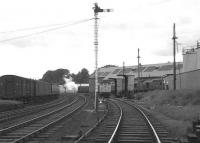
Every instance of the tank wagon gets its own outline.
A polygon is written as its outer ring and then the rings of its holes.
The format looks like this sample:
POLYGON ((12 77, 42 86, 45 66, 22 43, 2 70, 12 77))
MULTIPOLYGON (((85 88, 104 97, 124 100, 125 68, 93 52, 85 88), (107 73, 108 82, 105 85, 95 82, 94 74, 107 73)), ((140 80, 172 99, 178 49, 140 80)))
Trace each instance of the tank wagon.
POLYGON ((38 97, 43 97, 47 96, 54 97, 58 95, 59 93, 59 86, 50 83, 37 80, 30 79, 21 77, 14 75, 5 75, 1 77, 0 78, 0 98, 2 99, 6 99, 25 100, 29 100, 34 99, 38 97))

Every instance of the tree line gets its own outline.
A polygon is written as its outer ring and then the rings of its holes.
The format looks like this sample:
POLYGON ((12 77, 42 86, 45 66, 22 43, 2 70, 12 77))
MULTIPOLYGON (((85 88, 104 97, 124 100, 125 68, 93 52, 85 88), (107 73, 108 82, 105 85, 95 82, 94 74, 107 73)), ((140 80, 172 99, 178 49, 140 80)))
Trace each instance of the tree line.
POLYGON ((71 73, 70 72, 68 69, 58 69, 53 71, 49 70, 43 75, 42 79, 39 80, 43 81, 47 82, 61 85, 65 84, 64 77, 67 78, 72 77, 72 80, 77 84, 85 84, 89 82, 89 71, 85 68, 81 69, 77 74, 71 73))

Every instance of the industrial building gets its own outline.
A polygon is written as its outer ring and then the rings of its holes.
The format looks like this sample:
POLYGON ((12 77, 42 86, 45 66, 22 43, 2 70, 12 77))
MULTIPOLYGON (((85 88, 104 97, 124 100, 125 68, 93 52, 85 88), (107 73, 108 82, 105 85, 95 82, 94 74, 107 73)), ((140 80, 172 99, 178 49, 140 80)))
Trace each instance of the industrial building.
POLYGON ((183 51, 183 66, 184 64, 183 68, 183 72, 187 72, 196 70, 200 69, 200 48, 195 48, 197 49, 191 48, 193 49, 187 49, 183 51))
MULTIPOLYGON (((103 85, 104 87, 111 86, 111 88, 106 88, 111 90, 110 92, 114 93, 119 94, 125 90, 125 86, 127 83, 128 92, 146 91, 150 90, 159 89, 169 89, 169 90, 173 89, 173 79, 174 81, 173 72, 173 63, 166 63, 141 65, 140 64, 139 71, 138 75, 138 65, 133 66, 119 67, 107 67, 99 68, 98 71, 99 79, 98 77, 99 83, 99 87, 103 85), (123 74, 129 77, 126 84, 124 80, 123 74), (138 77, 139 74, 139 79, 138 77)), ((200 45, 195 48, 183 50, 183 62, 176 62, 176 89, 192 89, 196 90, 200 89, 200 45)), ((94 84, 95 86, 94 78, 94 74, 91 74, 89 81, 89 90, 91 93, 94 92, 94 84)))
MULTIPOLYGON (((195 90, 200 89, 200 47, 197 46, 197 48, 188 49, 183 51, 183 72, 177 73, 176 71, 176 89, 193 89, 195 90)), ((166 75, 164 79, 165 83, 168 87, 169 89, 173 89, 173 75, 166 75)))
MULTIPOLYGON (((166 88, 164 84, 163 83, 163 77, 165 77, 165 75, 169 75, 173 73, 173 63, 167 62, 169 63, 152 64, 144 65, 140 65, 139 70, 139 79, 138 76, 138 65, 133 66, 119 67, 108 66, 101 68, 98 69, 98 84, 99 82, 98 88, 101 93, 100 88, 101 87, 102 89, 102 84, 105 88, 107 84, 107 86, 111 86, 111 91, 109 91, 114 93, 119 94, 125 90, 125 86, 127 83, 128 92, 136 92, 139 90, 144 90, 144 91, 157 89, 161 89, 166 88), (124 74, 127 78, 127 82, 126 84, 123 76, 124 74)), ((90 74, 89 83, 89 89, 90 93, 94 93, 95 89, 95 79, 94 72, 91 76, 90 74)), ((177 66, 177 73, 182 73, 183 69, 183 63, 178 61, 177 66)))

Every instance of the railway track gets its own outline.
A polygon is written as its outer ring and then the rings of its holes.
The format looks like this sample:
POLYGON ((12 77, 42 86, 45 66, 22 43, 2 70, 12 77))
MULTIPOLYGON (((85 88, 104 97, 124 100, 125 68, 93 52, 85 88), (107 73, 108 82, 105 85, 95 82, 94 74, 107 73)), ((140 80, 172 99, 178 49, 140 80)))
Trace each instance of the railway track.
POLYGON ((2 112, 0 114, 0 124, 6 121, 7 122, 9 120, 15 119, 16 118, 25 116, 31 114, 36 113, 36 112, 51 108, 63 103, 67 101, 66 100, 65 97, 61 97, 63 98, 60 98, 54 101, 40 105, 36 105, 27 107, 25 108, 8 111, 2 112))
POLYGON ((160 121, 157 120, 149 111, 142 107, 131 101, 125 100, 127 101, 123 101, 132 106, 133 106, 145 114, 146 117, 149 121, 153 127, 155 131, 160 139, 161 142, 164 143, 171 143, 175 141, 176 143, 176 139, 170 138, 168 132, 165 128, 160 122, 160 121))
POLYGON ((100 142, 105 143, 111 141, 112 141, 116 134, 121 121, 123 112, 122 111, 121 107, 117 104, 113 102, 109 101, 108 102, 108 111, 106 116, 102 122, 94 128, 90 130, 89 131, 86 135, 82 136, 76 143, 91 143, 100 142))
POLYGON ((92 143, 96 142, 101 143, 109 143, 113 142, 118 143, 118 142, 123 143, 129 143, 127 142, 134 143, 172 143, 172 139, 167 137, 168 135, 167 131, 163 128, 163 126, 149 115, 145 115, 145 114, 142 110, 130 103, 121 100, 117 100, 111 99, 108 103, 112 105, 109 109, 112 110, 108 112, 110 112, 102 123, 101 123, 86 136, 82 138, 79 142, 82 143, 92 143), (153 122, 153 124, 150 123, 153 122))
MULTIPOLYGON (((15 112, 10 112, 13 113, 8 115, 10 116, 2 116, 0 124, 0 129, 8 128, 10 126, 14 126, 14 125, 19 123, 23 120, 24 121, 28 120, 27 121, 38 116, 40 116, 47 113, 52 111, 56 109, 65 105, 69 104, 69 101, 68 103, 67 98, 63 98, 54 102, 52 102, 48 104, 41 105, 36 107, 31 110, 31 108, 25 109, 21 111, 22 110, 15 112)), ((77 96, 73 101, 74 103, 77 99, 77 96)))
POLYGON ((147 112, 144 112, 139 108, 135 105, 121 100, 122 101, 117 101, 121 106, 124 112, 123 123, 122 121, 121 126, 118 132, 118 135, 116 139, 116 142, 134 142, 141 143, 139 142, 146 143, 171 143, 173 139, 169 138, 168 137, 168 133, 163 126, 148 113, 148 115, 147 116, 147 112))
POLYGON ((30 138, 36 137, 46 130, 47 130, 52 127, 57 125, 59 122, 73 114, 73 113, 79 109, 86 103, 86 99, 84 97, 80 97, 79 99, 69 105, 66 105, 50 112, 40 116, 18 124, 4 129, 0 130, 0 143, 12 143, 23 142, 27 142, 32 139, 30 138))

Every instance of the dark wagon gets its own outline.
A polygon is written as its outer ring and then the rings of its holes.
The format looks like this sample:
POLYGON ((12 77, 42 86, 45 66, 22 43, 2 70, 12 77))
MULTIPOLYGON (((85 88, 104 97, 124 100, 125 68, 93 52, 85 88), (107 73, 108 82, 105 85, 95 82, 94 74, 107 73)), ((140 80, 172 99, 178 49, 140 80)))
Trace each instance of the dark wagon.
POLYGON ((6 75, 1 77, 0 78, 0 97, 4 99, 16 99, 27 98, 33 96, 35 96, 35 81, 33 80, 28 79, 21 77, 13 75, 6 75))
POLYGON ((59 88, 57 85, 53 85, 50 83, 45 82, 21 77, 14 75, 5 75, 1 77, 0 78, 0 98, 5 99, 17 99, 22 100, 29 99, 29 100, 33 99, 37 97, 49 96, 58 95, 59 93, 59 88))

